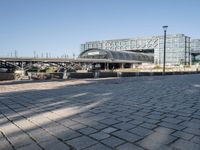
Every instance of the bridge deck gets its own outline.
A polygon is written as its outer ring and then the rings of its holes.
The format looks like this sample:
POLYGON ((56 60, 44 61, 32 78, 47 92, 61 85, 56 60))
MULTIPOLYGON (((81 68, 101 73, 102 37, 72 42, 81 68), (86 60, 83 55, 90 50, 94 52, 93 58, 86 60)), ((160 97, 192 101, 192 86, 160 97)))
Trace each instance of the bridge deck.
POLYGON ((104 59, 88 59, 78 58, 74 59, 62 58, 32 58, 26 57, 14 58, 2 57, 1 56, 0 61, 9 62, 43 62, 60 63, 66 63, 68 62, 71 63, 69 62, 80 63, 78 62, 83 63, 141 63, 141 61, 131 60, 120 60, 104 59))

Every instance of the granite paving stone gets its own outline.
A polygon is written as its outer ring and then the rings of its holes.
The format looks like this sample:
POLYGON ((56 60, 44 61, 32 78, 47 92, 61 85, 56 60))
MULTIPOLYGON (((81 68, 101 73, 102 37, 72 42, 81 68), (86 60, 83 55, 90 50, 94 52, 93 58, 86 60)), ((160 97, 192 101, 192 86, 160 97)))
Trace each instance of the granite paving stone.
POLYGON ((117 130, 118 130, 118 129, 111 127, 109 127, 102 130, 102 131, 106 133, 111 133, 117 130))
POLYGON ((200 136, 200 129, 188 128, 187 128, 183 130, 185 132, 199 136, 200 136))
POLYGON ((96 132, 99 131, 95 129, 90 127, 85 127, 87 128, 83 128, 79 130, 77 130, 83 134, 88 135, 96 132))
POLYGON ((35 129, 32 130, 27 132, 33 139, 37 141, 37 143, 48 141, 55 139, 55 137, 51 135, 51 134, 44 130, 39 128, 35 129))
POLYGON ((69 128, 74 129, 72 130, 77 130, 87 127, 86 125, 82 124, 79 123, 79 124, 69 126, 69 128))
POLYGON ((135 120, 128 122, 134 125, 139 125, 143 123, 145 121, 135 119, 135 120))
POLYGON ((17 150, 42 150, 42 148, 35 144, 32 144, 30 145, 18 148, 17 150))
POLYGON ((186 121, 180 124, 183 126, 190 128, 199 129, 200 128, 200 124, 195 122, 189 121, 190 120, 186 121))
POLYGON ((0 139, 4 137, 2 132, 0 130, 0 139))
POLYGON ((93 145, 98 143, 98 142, 86 136, 80 136, 82 137, 75 138, 71 140, 65 142, 78 150, 81 149, 86 148, 93 145))
POLYGON ((111 118, 107 118, 99 121, 100 122, 107 125, 112 125, 120 122, 121 121, 111 118))
POLYGON ((162 143, 155 142, 154 140, 150 139, 146 140, 148 139, 144 139, 144 140, 137 142, 137 144, 145 149, 152 150, 172 150, 174 149, 169 146, 165 145, 162 143))
POLYGON ((53 135, 62 140, 67 140, 75 138, 80 136, 83 135, 78 132, 74 130, 72 130, 68 129, 70 130, 60 132, 60 133, 53 135))
POLYGON ((158 127, 154 129, 154 131, 162 134, 170 134, 174 132, 176 130, 164 127, 158 127))
MULTIPOLYGON (((175 141, 176 139, 177 141, 177 138, 167 134, 163 134, 156 132, 153 133, 149 135, 143 139, 142 138, 142 143, 151 142, 156 143, 154 144, 158 143, 156 144, 166 145, 171 143, 175 141)), ((141 141, 140 142, 141 144, 141 141)))
POLYGON ((49 141, 40 143, 40 146, 46 150, 68 150, 71 148, 69 146, 58 140, 51 140, 49 141))
POLYGON ((177 131, 172 134, 171 135, 181 138, 185 140, 189 140, 193 137, 195 136, 192 134, 190 134, 185 132, 179 131, 177 131))
POLYGON ((198 144, 190 142, 185 140, 180 139, 178 140, 171 145, 172 147, 183 150, 199 150, 200 148, 200 146, 198 144))
POLYGON ((112 134, 122 139, 130 142, 133 142, 137 141, 142 138, 142 137, 135 134, 133 134, 123 130, 118 131, 112 133, 112 134))
POLYGON ((102 144, 97 144, 95 145, 94 145, 90 147, 83 149, 86 150, 112 150, 112 148, 110 148, 102 144))
POLYGON ((18 135, 12 136, 10 135, 9 134, 8 139, 12 144, 12 146, 13 144, 15 148, 17 148, 32 144, 36 144, 35 143, 30 137, 25 134, 20 134, 18 135))
POLYGON ((176 118, 172 118, 168 117, 161 120, 163 120, 163 121, 174 124, 178 124, 179 123, 183 121, 176 118))
POLYGON ((140 124, 140 126, 148 129, 152 129, 151 130, 157 127, 157 125, 149 123, 142 123, 144 124, 140 124))
POLYGON ((200 144, 200 136, 196 136, 192 138, 191 141, 195 143, 200 144))
POLYGON ((12 146, 8 141, 6 138, 2 137, 0 139, 0 150, 13 150, 12 146))
POLYGON ((200 91, 199 93, 200 77, 197 73, 192 75, 155 76, 124 78, 93 79, 42 81, 0 81, 0 150, 19 149, 36 149, 41 150, 52 149, 84 149, 89 150, 108 149, 138 149, 153 150, 160 149, 165 150, 200 149, 200 91))
POLYGON ((91 122, 88 124, 87 123, 88 126, 97 130, 101 130, 106 128, 109 126, 104 124, 103 124, 99 122, 93 121, 91 122))
POLYGON ((58 122, 60 123, 64 126, 68 127, 78 124, 78 122, 68 119, 64 119, 66 120, 62 120, 58 122))
POLYGON ((146 123, 157 124, 161 121, 160 120, 152 119, 143 118, 146 120, 144 120, 146 123))
POLYGON ((119 121, 126 122, 131 121, 133 119, 126 117, 120 117, 118 118, 115 119, 119 121))
POLYGON ((125 141, 120 139, 113 136, 110 136, 110 137, 101 141, 103 143, 110 147, 114 148, 115 147, 122 144, 123 143, 125 143, 125 141))
POLYGON ((91 134, 90 137, 97 139, 97 140, 101 140, 109 137, 110 135, 104 132, 96 132, 98 133, 91 134))
POLYGON ((153 133, 153 131, 146 128, 141 127, 137 126, 139 127, 134 128, 128 131, 134 134, 138 135, 142 137, 144 137, 148 135, 153 133))
POLYGON ((146 116, 147 118, 152 119, 159 120, 165 118, 164 116, 153 114, 146 116))
POLYGON ((119 150, 144 150, 144 149, 131 143, 127 143, 123 144, 117 147, 116 149, 119 150))
POLYGON ((186 128, 185 126, 174 124, 169 123, 165 122, 162 122, 158 124, 160 126, 172 129, 177 130, 182 130, 186 128))
POLYGON ((125 123, 124 121, 123 123, 119 123, 112 126, 114 127, 122 130, 127 130, 131 129, 135 127, 136 126, 130 123, 125 123))

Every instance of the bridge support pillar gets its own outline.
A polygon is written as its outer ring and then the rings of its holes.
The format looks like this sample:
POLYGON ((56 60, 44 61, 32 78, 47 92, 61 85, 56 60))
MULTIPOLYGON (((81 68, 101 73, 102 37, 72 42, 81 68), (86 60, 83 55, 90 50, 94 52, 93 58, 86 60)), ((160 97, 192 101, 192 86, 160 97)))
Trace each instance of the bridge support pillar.
POLYGON ((68 79, 67 72, 68 71, 64 70, 63 75, 63 79, 68 79))
POLYGON ((135 67, 135 65, 133 64, 131 64, 131 69, 134 69, 135 67))
POLYGON ((109 63, 105 63, 105 70, 109 70, 109 63))
POLYGON ((124 63, 121 63, 120 67, 121 65, 121 67, 119 68, 124 69, 124 63))

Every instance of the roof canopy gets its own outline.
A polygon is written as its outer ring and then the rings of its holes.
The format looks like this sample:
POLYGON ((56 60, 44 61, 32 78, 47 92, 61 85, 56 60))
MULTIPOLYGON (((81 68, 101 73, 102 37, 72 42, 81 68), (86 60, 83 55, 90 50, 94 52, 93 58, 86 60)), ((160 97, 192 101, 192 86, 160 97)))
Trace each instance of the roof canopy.
POLYGON ((93 48, 95 49, 89 49, 82 52, 79 56, 81 58, 99 59, 105 59, 122 60, 131 60, 140 61, 149 62, 153 62, 153 55, 144 53, 133 52, 123 51, 116 51, 100 49, 93 48))

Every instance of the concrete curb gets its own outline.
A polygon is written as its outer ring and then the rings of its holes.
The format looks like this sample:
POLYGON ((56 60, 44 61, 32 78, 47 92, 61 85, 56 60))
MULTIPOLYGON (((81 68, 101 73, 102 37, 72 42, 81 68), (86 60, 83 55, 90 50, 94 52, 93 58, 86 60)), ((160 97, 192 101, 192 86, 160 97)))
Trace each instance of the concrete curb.
MULTIPOLYGON (((71 78, 101 78, 118 77, 128 77, 145 76, 161 76, 164 74, 161 72, 101 72, 97 71, 93 73, 68 73, 68 76, 71 78)), ((189 71, 185 72, 167 72, 165 73, 166 77, 168 75, 178 75, 195 74, 200 74, 200 71, 188 72, 189 71)))
MULTIPOLYGON (((65 79, 76 79, 93 78, 101 78, 118 77, 130 77, 147 76, 161 76, 164 74, 161 72, 104 72, 97 71, 93 72, 86 72, 82 73, 76 72, 70 72, 66 73, 66 75, 65 79)), ((63 73, 46 73, 48 74, 42 73, 35 73, 38 75, 42 75, 47 78, 44 79, 52 79, 54 78, 59 79, 63 79, 64 76, 63 73)), ((195 74, 200 74, 200 71, 187 71, 185 72, 165 72, 165 74, 166 76, 171 75, 178 75, 195 74)), ((7 80, 14 80, 15 78, 15 74, 13 73, 0 73, 0 81, 7 80)), ((37 79, 40 80, 40 78, 37 79)), ((33 77, 32 79, 34 79, 33 77)), ((41 79, 43 79, 42 77, 41 79)))

